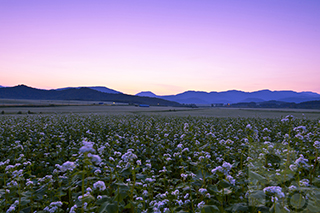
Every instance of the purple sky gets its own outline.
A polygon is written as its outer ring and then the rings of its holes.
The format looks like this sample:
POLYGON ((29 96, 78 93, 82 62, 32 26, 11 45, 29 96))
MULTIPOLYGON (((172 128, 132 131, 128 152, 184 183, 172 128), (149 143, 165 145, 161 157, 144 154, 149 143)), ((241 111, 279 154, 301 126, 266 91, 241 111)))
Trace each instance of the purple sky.
POLYGON ((9 86, 24 84, 39 88, 54 88, 70 86, 104 86, 131 94, 146 90, 150 90, 159 95, 174 94, 187 90, 220 91, 235 89, 246 91, 252 91, 261 89, 307 91, 320 92, 320 0, 235 0, 231 1, 219 0, 122 0, 118 1, 98 0, 87 1, 81 0, 1 0, 0 8, 0 85, 9 86))

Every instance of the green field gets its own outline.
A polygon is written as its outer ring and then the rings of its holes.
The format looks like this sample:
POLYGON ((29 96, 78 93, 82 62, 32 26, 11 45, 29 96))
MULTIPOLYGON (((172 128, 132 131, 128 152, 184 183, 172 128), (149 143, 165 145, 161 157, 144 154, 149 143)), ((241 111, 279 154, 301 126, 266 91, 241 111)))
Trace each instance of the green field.
MULTIPOLYGON (((3 110, 4 115, 28 114, 28 112, 34 114, 55 114, 78 113, 85 114, 87 113, 117 115, 121 114, 126 115, 152 115, 175 116, 193 116, 216 117, 230 117, 234 118, 238 117, 265 118, 280 118, 285 116, 291 114, 298 118, 315 119, 320 119, 320 110, 284 109, 255 109, 249 108, 245 109, 231 108, 196 108, 174 107, 161 107, 153 106, 146 108, 142 107, 126 106, 94 105, 91 103, 84 105, 80 105, 85 103, 81 102, 77 103, 78 105, 62 105, 62 104, 53 106, 47 105, 29 105, 23 104, 14 106, 2 105, 0 103, 0 114, 3 110)), ((57 102, 53 102, 49 104, 57 104, 57 102)))
MULTIPOLYGON (((265 116, 280 116, 288 111, 221 109, 148 108, 111 106, 68 106, 55 108, 66 111, 60 114, 6 115, 0 117, 0 212, 45 213, 50 212, 89 213, 186 213, 283 212, 319 212, 320 204, 320 120, 301 119, 291 116, 283 118, 238 118, 238 114, 256 116, 260 113, 265 116), (217 116, 234 116, 234 118, 212 117, 217 116), (70 115, 69 110, 75 112, 84 112, 70 115), (184 115, 211 115, 206 117, 184 115), (100 113, 92 114, 93 109, 100 113)), ((289 111, 290 114, 303 114, 299 111, 289 111)), ((48 112, 53 109, 48 107, 48 112)))

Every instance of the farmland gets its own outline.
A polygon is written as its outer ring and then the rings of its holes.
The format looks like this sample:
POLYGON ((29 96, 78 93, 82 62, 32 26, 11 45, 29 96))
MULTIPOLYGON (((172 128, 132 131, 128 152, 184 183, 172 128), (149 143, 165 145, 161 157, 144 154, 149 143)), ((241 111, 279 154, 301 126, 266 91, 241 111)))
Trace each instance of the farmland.
POLYGON ((0 139, 1 143, 0 178, 0 208, 2 212, 184 212, 296 212, 317 212, 320 207, 320 164, 320 132, 319 111, 296 111, 220 109, 199 109, 155 107, 145 108, 122 106, 84 106, 63 106, 37 108, 21 107, 22 114, 16 115, 16 108, 1 108, 8 114, 0 115, 0 139), (26 110, 31 110, 34 114, 26 115, 26 110))

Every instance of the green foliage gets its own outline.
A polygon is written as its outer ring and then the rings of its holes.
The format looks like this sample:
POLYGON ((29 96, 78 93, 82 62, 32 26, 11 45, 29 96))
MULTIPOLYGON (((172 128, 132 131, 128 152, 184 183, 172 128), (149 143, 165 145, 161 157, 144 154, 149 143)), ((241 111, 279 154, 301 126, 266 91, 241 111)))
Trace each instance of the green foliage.
POLYGON ((209 212, 266 212, 270 211, 281 212, 294 208, 308 212, 316 212, 320 207, 320 184, 319 151, 314 145, 316 141, 320 141, 320 125, 319 121, 291 119, 225 118, 188 117, 79 115, 31 115, 27 117, 19 116, 1 116, 0 121, 0 212, 7 212, 10 208, 17 212, 112 212, 209 212), (263 191, 270 186, 281 186, 281 193, 263 191))

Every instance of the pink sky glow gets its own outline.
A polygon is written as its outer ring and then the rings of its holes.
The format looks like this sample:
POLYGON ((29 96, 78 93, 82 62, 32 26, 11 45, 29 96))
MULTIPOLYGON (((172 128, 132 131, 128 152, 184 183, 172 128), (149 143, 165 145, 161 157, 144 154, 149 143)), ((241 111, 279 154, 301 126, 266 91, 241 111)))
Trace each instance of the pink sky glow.
POLYGON ((9 86, 24 84, 34 87, 47 89, 74 86, 105 86, 131 95, 143 91, 152 91, 159 95, 176 94, 187 90, 210 91, 224 91, 234 89, 246 91, 254 91, 263 89, 278 90, 311 91, 320 93, 320 1, 316 0, 305 1, 297 0, 246 0, 242 1, 234 0, 227 1, 209 0, 163 0, 159 1, 139 0, 135 1, 129 0, 118 1, 100 0, 91 1, 77 0, 57 0, 53 1, 33 0, 5 0, 0 2, 0 85, 9 86))

